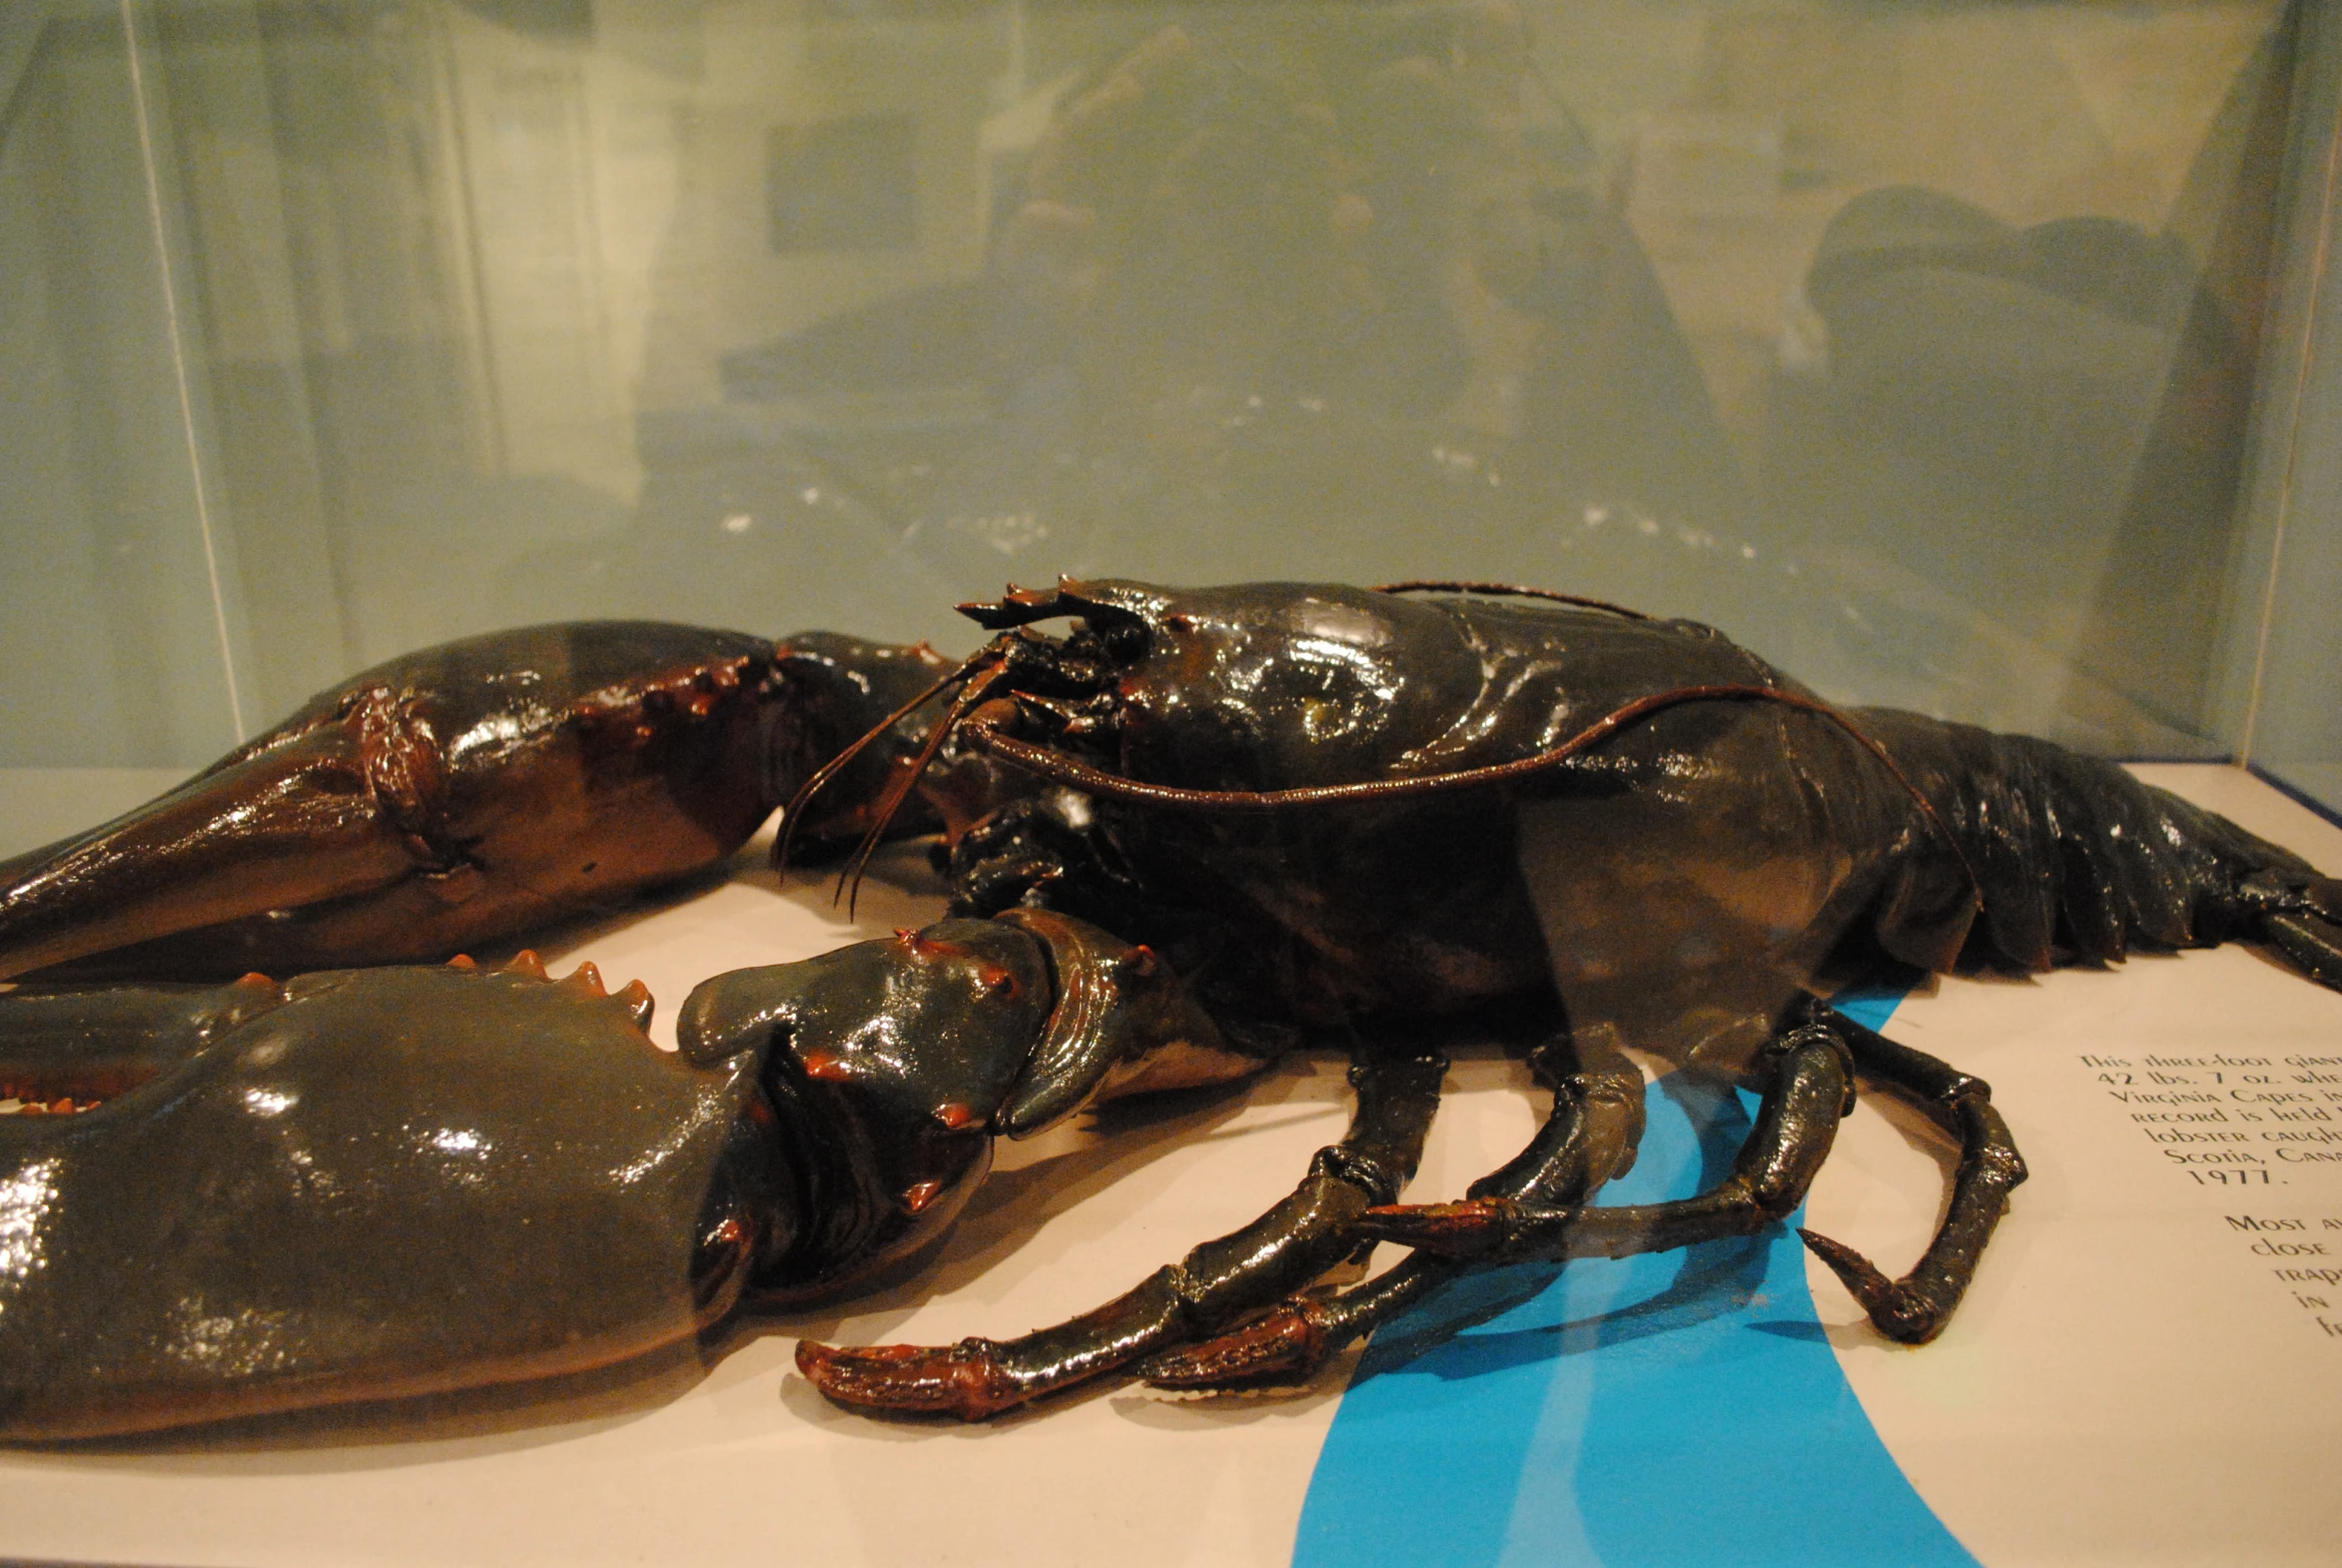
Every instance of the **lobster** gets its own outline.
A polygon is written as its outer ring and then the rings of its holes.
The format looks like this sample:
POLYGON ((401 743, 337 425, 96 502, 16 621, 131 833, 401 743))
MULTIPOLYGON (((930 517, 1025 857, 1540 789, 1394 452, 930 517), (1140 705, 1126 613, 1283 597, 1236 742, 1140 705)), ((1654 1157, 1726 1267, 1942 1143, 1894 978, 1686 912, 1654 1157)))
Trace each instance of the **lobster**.
MULTIPOLYGON (((1356 1113, 1286 1200, 1093 1313, 1010 1342, 797 1350, 804 1375, 845 1404, 980 1418, 1108 1374, 1191 1388, 1294 1378, 1458 1275, 1519 1259, 1622 1254, 1752 1231, 1795 1210, 1861 1078, 1918 1102, 1961 1148, 1950 1210, 1915 1270, 1898 1281, 1827 1237, 1807 1237, 1890 1336, 1922 1341, 1949 1318, 2024 1167, 1981 1082, 1861 1028, 1814 999, 1834 975, 1888 958, 1929 969, 2116 961, 2126 952, 2259 939, 2325 985, 2342 987, 2342 885, 2220 819, 2057 747, 1884 710, 1836 710, 1709 629, 1583 601, 1444 583, 1440 595, 1285 584, 1209 589, 1072 581, 965 608, 1000 635, 958 666, 903 652, 857 688, 865 734, 775 719, 796 788, 776 854, 940 821, 956 907, 940 926, 705 982, 684 1006, 672 1089, 651 1097, 639 1040, 556 1052, 551 1040, 619 1030, 593 978, 548 991, 534 975, 392 968, 121 1001, 37 987, 0 1000, 0 1067, 49 1091, 128 1053, 97 1111, 17 1124, 0 1262, 0 1434, 71 1436, 599 1366, 761 1305, 849 1289, 939 1237, 982 1176, 994 1138, 1028 1136, 1109 1097, 1244 1080, 1291 1050, 1331 1040, 1350 1055, 1356 1113), (1493 1020, 1519 1038, 1553 1108, 1527 1149, 1452 1204, 1397 1205, 1439 1099, 1442 1033, 1459 1020, 1493 1020), (1754 1132, 1723 1184, 1684 1202, 1605 1208, 1591 1199, 1633 1161, 1644 1091, 1630 1048, 1764 1094, 1754 1132), (397 1346, 351 1331, 315 1249, 329 1219, 413 1286, 378 1298, 411 1327, 397 1346), (156 1226, 236 1228, 143 1302, 87 1313, 104 1276, 150 1254, 156 1226), (558 1294, 519 1284, 461 1333, 434 1331, 481 1271, 568 1281, 558 1294), (1337 1294, 1309 1293, 1332 1266, 1383 1238, 1414 1249, 1393 1270, 1337 1294), (165 1309, 198 1298, 252 1336, 231 1354, 165 1309), (348 1163, 317 1176, 314 1129, 343 1129, 348 1163), (584 1238, 584 1214, 643 1230, 622 1249, 584 1238), (633 1205, 654 1167, 673 1190, 633 1205)), ((80 922, 54 902, 0 903, 0 951, 91 957, 142 936, 94 874, 79 885, 80 922)), ((312 918, 232 915, 239 939, 187 950, 252 957, 282 928, 299 956, 339 912, 390 892, 333 888, 312 918)), ((335 755, 324 776, 396 777, 346 715, 363 767, 335 755)), ((353 838, 405 834, 396 792, 353 838)), ((224 850, 200 869, 257 886, 264 877, 224 850)), ((263 803, 282 797, 292 766, 256 773, 263 803)), ((188 809, 176 794, 107 833, 188 809)), ((561 733, 598 734, 599 701, 561 733)), ((616 827, 579 828, 570 859, 616 827)))

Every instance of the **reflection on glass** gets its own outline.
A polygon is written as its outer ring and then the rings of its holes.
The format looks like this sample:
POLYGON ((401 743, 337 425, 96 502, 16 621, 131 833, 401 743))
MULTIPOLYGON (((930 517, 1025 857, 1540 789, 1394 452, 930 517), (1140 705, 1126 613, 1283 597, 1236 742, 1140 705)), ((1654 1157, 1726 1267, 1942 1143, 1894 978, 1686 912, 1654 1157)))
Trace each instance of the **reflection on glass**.
POLYGON ((160 0, 118 16, 32 7, 0 142, 0 239, 13 280, 0 339, 23 393, 0 409, 9 551, 39 570, 7 585, 5 763, 193 762, 222 748, 231 688, 250 726, 355 666, 494 624, 589 614, 656 615, 777 633, 806 623, 964 643, 951 602, 1062 571, 1196 580, 1466 576, 1553 585, 1710 620, 1837 696, 1910 705, 2131 754, 2226 751, 2246 438, 2299 49, 2280 3, 1652 6, 1620 0, 1225 6, 774 0, 338 6, 160 0))

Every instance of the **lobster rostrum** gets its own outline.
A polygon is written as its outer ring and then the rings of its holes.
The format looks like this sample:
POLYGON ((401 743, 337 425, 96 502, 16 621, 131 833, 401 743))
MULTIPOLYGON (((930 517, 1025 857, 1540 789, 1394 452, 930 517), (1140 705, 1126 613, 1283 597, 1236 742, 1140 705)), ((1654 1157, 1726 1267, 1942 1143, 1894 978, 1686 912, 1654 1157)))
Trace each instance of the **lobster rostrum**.
POLYGON ((1170 1386, 1219 1386, 1298 1376, 1463 1271, 1511 1262, 1671 1248, 1759 1229, 1797 1208, 1862 1078, 1916 1102, 1961 1149, 1948 1214, 1914 1270, 1897 1280, 1829 1237, 1804 1235, 1889 1336, 1920 1343, 1944 1327, 2025 1169, 1984 1083, 1853 1023, 1816 999, 1834 981, 1880 963, 2026 971, 2244 938, 2269 942, 2315 980, 2342 988, 2342 882, 2116 768, 2045 744, 1889 710, 1837 710, 1705 626, 1481 583, 1398 584, 1381 591, 1283 583, 1200 590, 1072 581, 965 609, 1004 634, 954 673, 961 692, 930 742, 947 795, 954 770, 1003 766, 1042 783, 955 832, 950 861, 959 915, 1070 912, 1157 950, 1229 1037, 1260 1053, 1334 1034, 1351 1053, 1356 1119, 1289 1197, 1246 1229, 1200 1247, 1096 1312, 1013 1341, 852 1349, 802 1342, 799 1367, 831 1397, 859 1407, 982 1417, 1121 1368, 1170 1386), (1553 1107, 1530 1146, 1452 1204, 1398 1205, 1435 1108, 1443 1063, 1427 1043, 1439 1021, 1496 1009, 1531 1019, 1528 1058, 1553 1107), (1762 1091, 1758 1121, 1725 1182, 1681 1202, 1603 1208, 1592 1198, 1635 1159, 1644 1088, 1625 1046, 1762 1091), (1340 1293, 1310 1293, 1312 1281, 1374 1239, 1415 1248, 1395 1269, 1340 1293), (1054 639, 1029 628, 1064 616, 1074 628, 1054 639))
POLYGON ((837 846, 941 821, 956 907, 941 925, 701 984, 680 1014, 678 1058, 645 1047, 646 997, 517 969, 401 968, 99 993, 30 985, 0 999, 0 1089, 68 1115, 0 1122, 0 1436, 68 1437, 555 1374, 638 1355, 740 1311, 845 1290, 941 1236, 985 1173, 995 1137, 1027 1135, 1111 1096, 1242 1080, 1289 1051, 1328 1042, 1350 1056, 1355 1114, 1286 1200, 1091 1314, 1013 1341, 850 1349, 803 1342, 798 1365, 830 1396, 867 1408, 983 1416, 1112 1373, 1194 1387, 1296 1377, 1458 1274, 1519 1259, 1621 1254, 1751 1231, 1795 1209, 1861 1077, 1918 1101, 1962 1148, 1950 1213, 1916 1269, 1894 1281, 1826 1238, 1808 1237, 1891 1335, 1924 1340, 1950 1314, 2023 1167, 1980 1082, 1851 1024, 1814 999, 1838 973, 1876 961, 2026 968, 2249 937, 2342 987, 2342 886, 2218 818, 2056 747, 1886 711, 1833 709, 1711 630, 1588 603, 1275 584, 1206 590, 1076 582, 969 608, 1002 634, 963 663, 817 635, 777 645, 681 628, 557 627, 422 654, 368 673, 145 812, 6 868, 0 963, 231 972, 434 956, 724 854, 793 789, 786 841, 837 846), (1453 1204, 1398 1206, 1438 1103, 1443 1032, 1485 1018, 1516 1032, 1553 1108, 1527 1149, 1453 1204), (1729 1179, 1685 1202, 1604 1208, 1591 1199, 1635 1158, 1644 1087, 1627 1047, 1763 1091, 1764 1108, 1729 1179), (1395 1268, 1341 1293, 1311 1293, 1330 1268, 1379 1238, 1414 1248, 1395 1268))

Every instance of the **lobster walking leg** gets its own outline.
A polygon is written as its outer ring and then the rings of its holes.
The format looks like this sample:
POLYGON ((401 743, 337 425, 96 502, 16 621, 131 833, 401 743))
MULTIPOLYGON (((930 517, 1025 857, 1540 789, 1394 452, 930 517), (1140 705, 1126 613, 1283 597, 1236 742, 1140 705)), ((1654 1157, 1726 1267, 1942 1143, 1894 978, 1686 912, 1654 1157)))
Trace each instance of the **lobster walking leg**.
POLYGON ((1905 1343, 1924 1343, 1939 1334, 1972 1278, 1983 1248, 2004 1210, 2008 1194, 2028 1175, 2006 1125, 1989 1101, 1990 1086, 1933 1057, 1892 1041, 1840 1015, 1832 1015, 1831 1023, 1851 1049, 1859 1074, 1901 1093, 1960 1142, 1961 1153, 1948 1214, 1919 1263, 1902 1280, 1891 1280, 1858 1253, 1836 1241, 1801 1228, 1801 1237, 1839 1276, 1883 1333, 1905 1343))
POLYGON ((842 1348, 801 1340, 796 1354, 799 1368, 827 1397, 852 1406, 882 1411, 948 1414, 974 1421, 1115 1370, 1200 1333, 1210 1332, 1318 1277, 1355 1248, 1357 1219, 1371 1206, 1391 1199, 1416 1167, 1435 1110, 1446 1063, 1436 1056, 1368 1057, 1352 1066, 1357 1106, 1343 1141, 1321 1151, 1295 1191, 1248 1226, 1198 1247, 1097 1311, 1004 1343, 973 1337, 951 1347, 897 1346, 842 1348))
MULTIPOLYGON (((1149 1382, 1165 1388, 1211 1388, 1271 1379, 1307 1378, 1329 1358, 1469 1269, 1468 1262, 1420 1249, 1381 1275, 1332 1296, 1292 1296, 1230 1333, 1157 1356, 1146 1369, 1149 1382)), ((1583 1062, 1565 1041, 1553 1041, 1530 1053, 1530 1066, 1554 1093, 1553 1107, 1535 1137, 1513 1161, 1473 1184, 1469 1196, 1558 1208, 1572 1207, 1632 1167, 1644 1127, 1643 1079, 1637 1068, 1613 1050, 1583 1062)), ((1485 1316, 1507 1308, 1502 1298, 1489 1302, 1485 1316)))
POLYGON ((1365 1233, 1453 1258, 1482 1264, 1667 1250, 1754 1232, 1794 1211, 1829 1152, 1838 1123, 1852 1102, 1853 1066, 1849 1049, 1828 1020, 1816 1018, 1781 1033, 1772 1050, 1773 1064, 1756 1123, 1726 1179, 1690 1199, 1606 1208, 1567 1206, 1497 1197, 1477 1197, 1454 1203, 1386 1207, 1371 1212, 1360 1224, 1365 1233))
POLYGON ((1912 1099, 1962 1142, 1949 1214, 1917 1267, 1901 1280, 1890 1280, 1852 1249, 1807 1231, 1800 1233, 1858 1297, 1882 1332, 1905 1342, 1922 1343, 1940 1332, 1972 1277, 1983 1245, 2025 1170, 2004 1124, 1988 1103, 1988 1086, 1816 1004, 1805 1022, 1782 1036, 1759 1118, 1727 1180, 1693 1198, 1656 1204, 1568 1209, 1487 1200, 1375 1211, 1361 1223, 1368 1234, 1490 1264, 1528 1258, 1615 1257, 1751 1233, 1795 1210, 1827 1154, 1851 1090, 1853 1068, 1912 1099))

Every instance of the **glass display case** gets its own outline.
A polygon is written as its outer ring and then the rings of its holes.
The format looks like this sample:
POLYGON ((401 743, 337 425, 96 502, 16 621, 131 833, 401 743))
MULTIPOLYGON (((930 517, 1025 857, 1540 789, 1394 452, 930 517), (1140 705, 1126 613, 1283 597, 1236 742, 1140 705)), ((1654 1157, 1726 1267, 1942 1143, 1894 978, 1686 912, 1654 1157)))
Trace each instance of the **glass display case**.
POLYGON ((2325 135, 2313 13, 2276 5, 1799 6, 585 5, 14 5, 5 41, 8 423, 5 759, 12 768, 192 768, 347 670, 462 632, 582 614, 653 615, 772 633, 812 624, 968 646, 952 601, 1061 572, 1174 579, 1481 577, 1557 586, 1711 621, 1837 699, 1898 703, 2131 757, 2244 756, 2329 802, 2335 741, 2316 695, 2329 518, 2315 355, 2325 135))
MULTIPOLYGON (((1711 625, 1835 703, 1910 709, 2139 764, 2321 865, 2342 871, 2342 354, 2329 252, 2342 223, 2342 7, 2325 0, 1399 0, 1265 4, 953 0, 6 0, 0 40, 0 855, 77 833, 170 787, 357 670, 443 640, 540 622, 631 617, 777 636, 812 627, 967 654, 984 635, 953 606, 1066 575, 1179 583, 1458 580, 1560 590, 1711 625)), ((719 1560, 772 1552, 793 1505, 809 1561, 936 1559, 969 1519, 1030 1526, 1032 1555, 1210 1561, 2040 1561, 2330 1553, 2341 1525, 2314 1467, 2338 1434, 2294 1384, 2330 1387, 2342 1314, 2238 1319, 2243 1342, 2322 1325, 2307 1349, 2208 1348, 2203 1423, 2112 1397, 2080 1446, 2105 1473, 2053 1528, 2056 1408, 2128 1381, 2064 1384, 2061 1358, 2152 1356, 2157 1334, 2219 1337, 2223 1296, 2091 1336, 1989 1288, 2021 1351, 1961 1342, 1891 1358, 1814 1303, 1795 1241, 1733 1261, 1712 1313, 1673 1275, 1588 1274, 1427 1373, 1252 1404, 1105 1400, 987 1433, 864 1424, 821 1405, 768 1342, 544 1396, 91 1453, 0 1454, 0 1513, 24 1519, 53 1485, 97 1522, 0 1535, 0 1552, 213 1560, 516 1560, 687 1540, 719 1560), (1717 1498, 1750 1532, 1635 1534, 1667 1502, 1640 1473, 1687 1463, 1675 1421, 1760 1464, 1717 1498), (2170 1520, 2220 1487, 2286 1527, 2193 1537, 2170 1520), (1816 1524, 1824 1497, 1784 1467, 1846 1478, 1860 1527, 1816 1524), (697 1496, 699 1462, 751 1495, 697 1496), (671 1500, 609 1476, 642 1465, 671 1500)), ((1107 1154, 1071 1134, 1004 1158, 1003 1190, 1055 1205, 1039 1252, 1002 1196, 936 1271, 786 1324, 811 1339, 1008 1331, 1060 1315, 1247 1216, 1338 1128, 1339 1072, 1288 1069, 1240 1115, 1183 1108, 1107 1154), (1244 1199, 1203 1192, 1193 1137, 1239 1143, 1244 1199), (1044 1263, 1078 1244, 1100 1261, 1059 1290, 1044 1263)), ((2140 1162, 2084 1064, 2226 1050, 2268 1062, 2342 1053, 2331 997, 2238 952, 2211 969, 2132 964, 2123 994, 1948 982, 1900 1016, 1977 1051, 2076 1128, 2041 1200, 2089 1215, 2028 1244, 2104 1261, 2125 1225, 2186 1267, 2231 1268, 2220 1233, 2154 1231, 2124 1187, 2342 1230, 2332 1164, 2252 1197, 2140 1162)), ((551 946, 683 996, 701 976, 936 917, 941 888, 902 860, 858 918, 758 870, 635 925, 564 929, 551 946)), ((1936 1219, 1920 1120, 1869 1114, 1846 1135, 1861 1179, 1816 1193, 1830 1224, 1891 1251, 1936 1219)), ((1529 1133, 1522 1070, 1460 1051, 1461 1104, 1423 1168, 1452 1196, 1529 1133)), ((1650 1181, 1715 1165, 1697 1118, 1652 1132, 1650 1181)), ((0 1314, 11 1269, 24 1194, 0 1182, 0 1314)), ((2090 1291, 2077 1263, 2039 1289, 2090 1291)))

